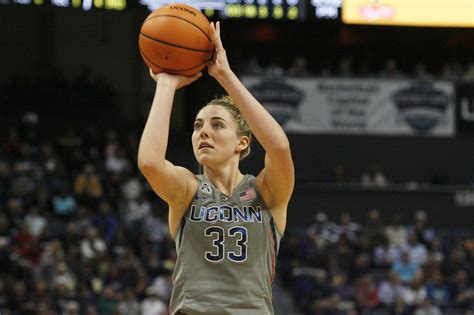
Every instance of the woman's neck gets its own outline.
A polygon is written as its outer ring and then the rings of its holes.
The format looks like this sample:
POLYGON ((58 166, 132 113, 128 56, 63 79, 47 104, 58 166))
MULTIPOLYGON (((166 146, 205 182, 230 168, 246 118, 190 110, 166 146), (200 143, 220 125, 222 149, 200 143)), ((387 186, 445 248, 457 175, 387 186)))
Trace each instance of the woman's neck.
POLYGON ((209 181, 221 192, 229 196, 233 193, 233 191, 237 185, 241 182, 244 176, 237 167, 229 167, 218 169, 213 168, 213 169, 208 168, 204 166, 204 174, 209 181))

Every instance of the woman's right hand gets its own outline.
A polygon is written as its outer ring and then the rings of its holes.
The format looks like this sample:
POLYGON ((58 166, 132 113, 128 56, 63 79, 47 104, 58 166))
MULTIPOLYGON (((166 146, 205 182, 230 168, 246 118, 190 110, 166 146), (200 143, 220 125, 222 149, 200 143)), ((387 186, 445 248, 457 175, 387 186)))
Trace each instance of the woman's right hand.
POLYGON ((193 76, 187 76, 171 74, 165 72, 155 73, 150 68, 149 70, 150 76, 156 81, 158 85, 165 84, 171 84, 176 89, 186 86, 190 84, 198 79, 202 76, 202 72, 199 72, 193 76))

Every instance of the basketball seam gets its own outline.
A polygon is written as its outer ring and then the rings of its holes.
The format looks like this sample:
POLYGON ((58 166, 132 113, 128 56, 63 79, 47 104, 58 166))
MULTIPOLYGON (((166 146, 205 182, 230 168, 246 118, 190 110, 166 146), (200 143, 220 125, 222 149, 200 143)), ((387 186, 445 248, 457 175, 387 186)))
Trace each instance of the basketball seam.
POLYGON ((198 67, 201 66, 211 60, 212 59, 209 59, 195 66, 189 68, 181 69, 172 69, 163 67, 158 64, 157 64, 151 60, 150 59, 141 49, 139 49, 142 56, 146 59, 152 64, 158 67, 163 70, 168 71, 178 72, 190 70, 198 67))
POLYGON ((175 47, 188 50, 194 51, 198 52, 209 53, 213 52, 213 50, 205 50, 187 47, 171 43, 161 40, 154 38, 141 32, 140 31, 140 35, 151 40, 164 44, 175 47))
POLYGON ((154 18, 159 17, 170 17, 182 20, 192 25, 201 31, 206 38, 207 38, 210 43, 213 43, 211 39, 203 29, 202 29, 196 24, 192 22, 181 17, 167 14, 160 14, 149 18, 144 21, 144 24, 148 21, 154 18))

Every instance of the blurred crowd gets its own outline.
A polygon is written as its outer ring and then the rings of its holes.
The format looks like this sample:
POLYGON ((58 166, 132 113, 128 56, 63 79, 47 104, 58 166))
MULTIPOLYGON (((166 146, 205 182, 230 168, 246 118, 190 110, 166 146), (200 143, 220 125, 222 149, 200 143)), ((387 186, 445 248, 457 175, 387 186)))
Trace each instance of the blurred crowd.
MULTIPOLYGON (((18 128, 12 128, 0 138, 0 314, 89 314, 166 314, 172 286, 171 278, 176 252, 166 224, 167 207, 149 188, 135 166, 139 135, 132 131, 121 133, 113 129, 102 131, 96 128, 87 128, 80 131, 72 129, 58 132, 56 137, 41 137, 37 127, 38 117, 29 113, 18 128)), ((289 226, 282 242, 278 263, 280 282, 294 298, 295 304, 303 314, 474 314, 474 230, 438 230, 430 226, 428 214, 418 210, 414 217, 404 221, 395 214, 390 222, 383 221, 388 216, 375 209, 368 212, 367 221, 362 224, 354 222, 349 213, 344 213, 336 223, 327 213, 317 213, 312 224, 306 228, 289 226)))
POLYGON ((123 139, 115 131, 97 132, 91 129, 86 132, 65 132, 57 138, 41 139, 35 128, 34 117, 29 117, 28 123, 19 128, 13 128, 2 138, 0 149, 0 311, 1 315, 16 314, 68 314, 167 314, 167 306, 171 290, 171 276, 176 255, 173 241, 169 235, 166 222, 166 208, 148 188, 136 169, 134 160, 137 150, 138 135, 123 139))
POLYGON ((315 215, 314 222, 306 230, 299 228, 289 228, 280 254, 279 267, 282 283, 293 295, 296 304, 304 314, 367 314, 378 315, 401 314, 431 315, 444 314, 474 314, 474 230, 437 230, 430 226, 428 214, 422 210, 416 211, 414 217, 405 222, 398 214, 393 215, 390 222, 385 222, 379 209, 373 209, 368 212, 366 221, 362 224, 353 221, 349 213, 342 213, 338 221, 331 221, 327 213, 320 212, 315 215))
POLYGON ((351 57, 344 57, 329 59, 315 64, 316 58, 309 59, 302 55, 293 57, 285 61, 280 58, 274 58, 269 61, 263 62, 256 56, 251 56, 247 58, 238 58, 236 69, 241 75, 298 76, 339 77, 348 78, 367 77, 392 79, 411 78, 415 79, 432 80, 436 79, 447 80, 474 80, 474 61, 465 63, 457 62, 447 62, 440 66, 432 67, 420 61, 415 64, 403 65, 395 58, 386 58, 380 65, 369 60, 361 60, 351 57))

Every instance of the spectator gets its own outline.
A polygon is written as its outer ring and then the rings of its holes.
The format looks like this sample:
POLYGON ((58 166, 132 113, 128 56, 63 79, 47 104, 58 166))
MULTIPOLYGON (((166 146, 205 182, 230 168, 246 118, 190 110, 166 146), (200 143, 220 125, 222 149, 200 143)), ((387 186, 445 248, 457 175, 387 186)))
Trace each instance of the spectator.
POLYGON ((423 303, 427 298, 427 291, 425 286, 422 280, 422 276, 418 275, 411 283, 404 285, 404 289, 402 294, 402 298, 405 304, 413 308, 423 303))
POLYGON ((161 246, 166 238, 169 234, 169 230, 168 227, 162 219, 160 215, 161 210, 156 207, 152 209, 151 213, 144 218, 144 230, 151 249, 159 253, 161 252, 161 246))
POLYGON ((81 201, 88 204, 92 204, 103 196, 103 190, 102 183, 100 177, 96 174, 94 166, 89 163, 84 166, 83 172, 76 176, 75 183, 74 187, 75 195, 79 197, 81 201))
POLYGON ((78 315, 80 314, 80 310, 79 305, 76 301, 69 301, 65 304, 64 309, 64 315, 78 315))
POLYGON ((0 278, 0 309, 2 309, 2 310, 7 308, 8 300, 8 296, 6 284, 6 279, 2 278, 0 278))
POLYGON ((378 294, 380 302, 386 306, 391 307, 395 305, 395 302, 403 297, 403 293, 404 287, 400 282, 396 273, 395 272, 391 272, 388 280, 383 281, 380 285, 378 289, 378 294))
POLYGON ((307 68, 307 59, 303 56, 296 56, 292 61, 287 71, 287 75, 292 76, 307 76, 311 74, 307 68))
POLYGON ((445 307, 450 305, 450 300, 449 289, 447 285, 443 283, 442 273, 438 272, 433 275, 432 280, 428 281, 426 287, 428 298, 431 302, 433 304, 441 307, 445 307))
POLYGON ((433 276, 437 273, 441 272, 441 264, 437 261, 436 260, 434 256, 429 254, 427 260, 422 266, 422 270, 425 280, 431 280, 433 276))
POLYGON ((450 292, 450 296, 452 296, 453 302, 455 306, 470 310, 474 309, 474 285, 469 282, 469 276, 467 272, 462 269, 455 274, 451 288, 450 292))
POLYGON ((409 235, 409 241, 407 246, 405 250, 409 252, 410 257, 411 261, 412 261, 419 266, 422 266, 426 261, 428 257, 428 253, 425 245, 419 242, 418 239, 417 234, 413 233, 409 235))
POLYGON ((474 61, 473 63, 472 61, 467 64, 466 70, 463 76, 463 79, 466 80, 470 80, 470 81, 474 80, 474 61))
POLYGON ((429 255, 433 257, 433 258, 437 263, 442 264, 445 258, 445 254, 443 249, 441 240, 438 238, 434 238, 431 242, 429 246, 429 255))
POLYGON ((240 67, 240 74, 245 75, 262 75, 266 71, 260 64, 257 57, 255 56, 250 56, 245 63, 245 60, 242 65, 240 67))
POLYGON ((329 245, 336 243, 339 237, 337 226, 334 222, 328 220, 327 214, 323 212, 319 212, 314 216, 315 223, 310 226, 307 231, 308 236, 315 246, 317 248, 324 248, 329 245))
POLYGON ((332 177, 328 180, 331 182, 338 184, 342 184, 350 182, 350 178, 349 180, 347 177, 346 171, 344 166, 340 164, 339 164, 334 167, 332 177))
POLYGON ((32 207, 28 213, 25 218, 25 223, 27 226, 29 231, 34 238, 39 238, 39 237, 43 232, 47 224, 46 218, 42 215, 39 212, 38 208, 36 207, 32 207))
POLYGON ((346 57, 342 58, 341 58, 338 65, 338 75, 342 77, 353 77, 354 75, 353 67, 352 62, 353 61, 346 57))
POLYGON ((82 258, 86 261, 93 259, 105 253, 107 249, 106 243, 103 240, 98 234, 97 228, 89 227, 86 232, 86 237, 81 240, 80 246, 81 250, 82 258))
POLYGON ((162 301, 168 302, 171 296, 173 284, 172 281, 172 270, 166 269, 161 275, 154 279, 152 284, 146 289, 148 290, 149 289, 153 291, 162 301))
POLYGON ((139 179, 131 174, 132 173, 126 173, 123 182, 121 186, 121 191, 123 196, 125 200, 134 200, 139 198, 139 197, 143 192, 143 186, 139 179))
POLYGON ((383 267, 388 267, 392 266, 395 262, 399 261, 401 257, 401 250, 397 245, 389 244, 388 240, 383 236, 380 240, 380 244, 376 246, 373 252, 373 260, 376 266, 383 267))
POLYGON ((363 226, 362 230, 364 235, 368 237, 371 242, 371 246, 375 247, 379 241, 385 238, 383 227, 383 222, 381 221, 381 217, 379 209, 374 208, 369 211, 367 215, 367 220, 363 226))
POLYGON ((21 223, 20 228, 15 234, 13 239, 13 243, 15 252, 19 255, 23 263, 27 266, 33 266, 38 264, 40 260, 41 252, 34 237, 30 232, 27 225, 25 223, 21 223))
POLYGON ((428 220, 428 216, 426 212, 422 210, 417 210, 414 217, 415 221, 415 225, 408 227, 408 233, 410 234, 415 233, 419 241, 422 242, 427 247, 435 237, 435 232, 433 228, 427 225, 428 220))
POLYGON ((274 59, 272 59, 270 63, 267 68, 266 68, 264 73, 266 76, 277 77, 282 77, 285 73, 285 71, 282 65, 281 64, 281 60, 278 58, 274 59))
POLYGON ((398 248, 403 248, 407 245, 408 239, 408 235, 406 227, 402 225, 400 216, 396 214, 392 216, 392 218, 391 223, 385 229, 385 233, 390 244, 393 245, 400 247, 398 248))
POLYGON ((77 205, 75 197, 70 193, 66 187, 60 187, 59 194, 55 195, 52 199, 53 210, 55 215, 60 218, 66 219, 70 217, 75 213, 77 205))
POLYGON ((355 243, 358 241, 359 235, 361 228, 360 224, 353 222, 351 217, 349 213, 345 212, 341 214, 340 219, 340 223, 337 228, 338 233, 339 237, 344 236, 350 241, 355 243))
POLYGON ((414 77, 418 79, 429 80, 433 79, 433 75, 430 73, 428 71, 425 64, 421 61, 417 63, 416 64, 414 68, 414 77))
POLYGON ((415 310, 414 315, 441 315, 442 313, 440 308, 432 304, 429 300, 426 300, 415 310))
POLYGON ((131 167, 129 162, 125 155, 125 153, 119 141, 117 132, 114 130, 109 130, 107 133, 107 143, 105 149, 105 167, 108 172, 115 175, 120 174, 124 172, 129 171, 131 167))
POLYGON ((367 275, 359 279, 356 289, 356 300, 358 305, 362 311, 368 309, 374 309, 379 303, 379 298, 377 289, 376 285, 371 276, 367 275))
POLYGON ((53 271, 52 278, 52 284, 53 288, 57 288, 59 286, 64 286, 71 294, 75 294, 77 283, 77 282, 74 275, 69 271, 66 263, 64 262, 58 262, 57 266, 55 271, 53 271))
POLYGON ((8 296, 7 308, 15 313, 22 314, 27 314, 32 311, 31 305, 28 300, 26 286, 24 282, 20 281, 16 281, 13 283, 13 287, 8 296))
POLYGON ((153 289, 149 288, 146 291, 146 293, 147 297, 142 301, 141 305, 142 311, 142 315, 166 315, 167 313, 167 307, 164 302, 160 299, 153 289))
POLYGON ((102 292, 98 300, 97 305, 97 310, 99 314, 104 315, 112 315, 117 311, 118 307, 118 302, 116 297, 116 293, 112 287, 106 287, 102 292))
POLYGON ((30 300, 34 305, 38 307, 39 305, 44 304, 50 307, 53 303, 51 293, 51 289, 49 283, 44 280, 40 278, 34 285, 33 292, 32 296, 31 296, 30 300))
POLYGON ((99 213, 94 216, 93 221, 94 226, 99 230, 104 237, 107 244, 109 244, 113 239, 118 228, 119 220, 112 211, 110 203, 104 200, 99 203, 99 213))
POLYGON ((141 307, 132 289, 127 289, 124 294, 123 293, 121 297, 117 307, 119 314, 128 315, 140 315, 141 313, 141 307))
POLYGON ((402 252, 402 256, 400 261, 393 263, 392 270, 397 276, 403 284, 408 284, 415 280, 420 270, 418 265, 411 259, 409 252, 402 252))
POLYGON ((385 61, 384 69, 380 72, 380 77, 385 78, 400 78, 403 76, 401 72, 398 68, 397 61, 391 58, 385 61))
POLYGON ((371 188, 380 188, 385 187, 388 183, 388 182, 384 173, 376 168, 374 165, 369 171, 365 172, 361 175, 360 183, 364 186, 371 188))
POLYGON ((142 226, 145 219, 151 212, 152 208, 151 203, 147 200, 143 194, 137 199, 133 200, 129 200, 122 211, 122 216, 125 222, 125 226, 130 230, 135 230, 142 226))

